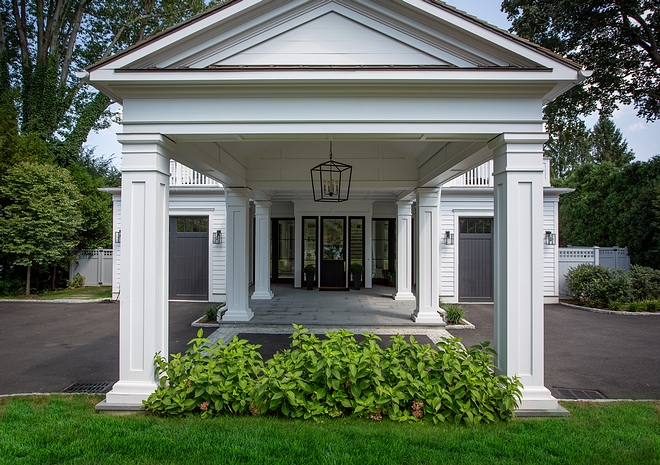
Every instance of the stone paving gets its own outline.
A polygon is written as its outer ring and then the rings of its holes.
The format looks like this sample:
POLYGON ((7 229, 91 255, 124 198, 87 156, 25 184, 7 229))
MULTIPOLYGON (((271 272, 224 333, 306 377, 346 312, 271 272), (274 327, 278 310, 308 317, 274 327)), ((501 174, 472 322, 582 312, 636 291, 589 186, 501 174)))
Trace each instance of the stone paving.
POLYGON ((294 288, 290 285, 271 285, 274 296, 272 300, 250 300, 250 307, 254 313, 253 319, 249 322, 242 323, 222 321, 219 328, 209 338, 214 341, 221 339, 226 343, 239 333, 278 334, 291 334, 293 330, 292 324, 302 324, 315 333, 344 329, 356 334, 371 332, 384 336, 397 334, 410 335, 425 335, 435 343, 451 334, 440 325, 433 326, 416 324, 410 318, 415 308, 415 301, 395 301, 391 295, 396 291, 393 287, 375 286, 371 289, 362 288, 358 291, 326 291, 299 289, 294 288))
MULTIPOLYGON (((299 289, 294 288, 290 285, 271 285, 274 296, 272 300, 250 300, 249 304, 255 316, 247 325, 271 325, 276 324, 291 325, 292 323, 308 325, 355 326, 419 326, 410 319, 415 307, 415 301, 397 301, 392 298, 395 287, 375 286, 371 289, 362 288, 358 291, 326 291, 299 289)), ((235 323, 222 321, 222 323, 235 323)))

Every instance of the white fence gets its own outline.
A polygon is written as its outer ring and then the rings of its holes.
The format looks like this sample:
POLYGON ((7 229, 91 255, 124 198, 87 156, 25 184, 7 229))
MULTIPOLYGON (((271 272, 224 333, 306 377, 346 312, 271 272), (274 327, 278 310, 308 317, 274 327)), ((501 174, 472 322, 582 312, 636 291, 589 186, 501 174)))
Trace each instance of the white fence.
POLYGON ((609 268, 617 268, 628 272, 630 268, 630 260, 628 254, 627 248, 573 247, 566 247, 564 248, 559 248, 558 271, 560 296, 565 297, 569 295, 566 283, 566 276, 569 270, 576 267, 581 264, 585 264, 600 265, 609 268))
POLYGON ((70 264, 69 281, 78 273, 85 278, 84 286, 96 286, 100 285, 107 286, 112 285, 112 277, 113 273, 112 264, 112 249, 84 249, 78 254, 77 261, 70 264))

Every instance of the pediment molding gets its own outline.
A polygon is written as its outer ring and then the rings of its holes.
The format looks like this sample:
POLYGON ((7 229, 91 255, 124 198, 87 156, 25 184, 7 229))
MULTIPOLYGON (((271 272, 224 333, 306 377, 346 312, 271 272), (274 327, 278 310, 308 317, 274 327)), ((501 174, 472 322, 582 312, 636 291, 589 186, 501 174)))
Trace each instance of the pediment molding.
POLYGON ((152 43, 100 64, 101 69, 207 69, 224 66, 292 66, 373 65, 388 66, 433 66, 464 69, 481 68, 537 69, 552 67, 553 59, 513 40, 496 34, 485 27, 467 21, 453 10, 421 1, 397 2, 386 0, 326 0, 304 1, 273 0, 266 2, 237 2, 210 15, 205 20, 182 25, 180 30, 157 38, 152 43), (440 16, 412 7, 415 3, 443 12, 440 16), (349 35, 355 41, 353 45, 341 35, 349 35), (463 29, 466 23, 472 30, 463 29))

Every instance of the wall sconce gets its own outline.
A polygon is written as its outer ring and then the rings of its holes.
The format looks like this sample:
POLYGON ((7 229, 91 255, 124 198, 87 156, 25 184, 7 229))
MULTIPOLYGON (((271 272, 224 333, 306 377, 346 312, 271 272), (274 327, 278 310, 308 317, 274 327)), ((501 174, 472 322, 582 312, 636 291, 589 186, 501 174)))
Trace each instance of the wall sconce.
POLYGON ((555 245, 556 243, 556 234, 551 231, 545 231, 544 240, 544 244, 547 245, 555 245))
POLYGON ((121 243, 121 230, 117 230, 115 233, 114 238, 114 242, 118 244, 121 243))
POLYGON ((454 234, 449 231, 447 231, 446 230, 444 239, 445 245, 453 245, 454 243, 454 234))
POLYGON ((212 240, 213 244, 222 244, 222 239, 221 230, 218 230, 212 234, 212 240))

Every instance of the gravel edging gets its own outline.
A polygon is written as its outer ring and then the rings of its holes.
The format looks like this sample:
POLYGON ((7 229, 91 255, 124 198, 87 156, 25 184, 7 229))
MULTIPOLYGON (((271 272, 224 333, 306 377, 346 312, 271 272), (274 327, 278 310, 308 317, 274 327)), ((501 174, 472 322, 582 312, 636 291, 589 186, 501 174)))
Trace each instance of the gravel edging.
POLYGON ((567 307, 589 312, 603 314, 626 315, 631 315, 648 316, 655 315, 660 316, 660 312, 631 312, 623 311, 607 310, 599 309, 560 302, 559 304, 567 307))

